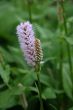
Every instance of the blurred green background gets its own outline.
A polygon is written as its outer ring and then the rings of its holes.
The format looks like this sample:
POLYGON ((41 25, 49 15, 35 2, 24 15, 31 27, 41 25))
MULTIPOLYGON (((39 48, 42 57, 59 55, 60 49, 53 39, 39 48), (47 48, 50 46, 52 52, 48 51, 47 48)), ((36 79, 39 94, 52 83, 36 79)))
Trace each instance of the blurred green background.
MULTIPOLYGON (((63 71, 61 75, 59 70, 60 56, 60 47, 61 47, 60 43, 62 36, 60 32, 59 24, 58 21, 57 8, 57 4, 56 0, 0 0, 0 110, 23 110, 22 106, 22 102, 20 101, 20 97, 23 93, 24 95, 25 101, 24 107, 25 105, 25 110, 35 110, 39 109, 39 100, 37 94, 37 89, 36 85, 37 81, 36 75, 33 70, 32 68, 28 67, 28 66, 25 61, 19 46, 18 39, 16 33, 16 27, 20 22, 24 22, 29 20, 31 19, 35 33, 36 37, 40 39, 41 41, 43 51, 43 55, 44 55, 42 68, 40 76, 40 79, 42 87, 42 97, 44 105, 45 110, 73 110, 73 98, 72 87, 73 89, 72 82, 73 78, 70 73, 69 69, 68 56, 66 45, 66 42, 63 41, 63 71), (31 17, 30 19, 30 15, 31 13, 31 17), (22 84, 23 86, 20 85, 22 84)), ((64 6, 65 8, 66 13, 67 25, 69 35, 69 39, 66 39, 70 46, 72 59, 73 62, 73 0, 65 0, 64 6)))

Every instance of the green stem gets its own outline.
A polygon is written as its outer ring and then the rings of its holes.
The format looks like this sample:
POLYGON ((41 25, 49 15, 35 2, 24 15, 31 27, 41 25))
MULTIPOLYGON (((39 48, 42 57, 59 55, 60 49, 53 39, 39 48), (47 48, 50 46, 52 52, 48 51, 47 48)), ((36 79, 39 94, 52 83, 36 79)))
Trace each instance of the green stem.
MULTIPOLYGON (((20 102, 24 110, 27 110, 28 104, 26 97, 23 91, 19 96, 20 100, 20 102)), ((21 90, 23 87, 24 86, 20 83, 19 82, 18 86, 21 90)))
MULTIPOLYGON (((60 4, 60 0, 57 0, 58 12, 58 19, 60 31, 60 36, 63 36, 63 29, 64 27, 63 24, 64 26, 63 21, 63 17, 62 13, 63 15, 63 10, 60 4)), ((63 82, 62 79, 63 65, 63 54, 64 56, 63 47, 63 40, 64 42, 63 37, 60 37, 60 70, 59 70, 61 77, 61 81, 60 86, 62 90, 63 86, 62 88, 63 83, 62 85, 63 82)), ((64 103, 63 98, 63 93, 62 96, 62 100, 60 97, 60 104, 61 102, 60 110, 64 110, 63 103, 64 103)))
MULTIPOLYGON (((59 18, 59 21, 61 26, 60 28, 62 33, 64 29, 64 34, 65 34, 65 37, 68 37, 67 21, 66 22, 65 9, 64 9, 64 0, 57 0, 58 4, 60 6, 60 13, 59 13, 59 16, 60 18, 59 18)), ((70 68, 71 78, 73 73, 72 73, 73 71, 72 71, 72 60, 71 60, 71 51, 70 51, 70 45, 66 42, 66 45, 67 45, 67 52, 68 52, 68 62, 69 62, 69 68, 70 68)), ((61 102, 61 107, 60 110, 64 110, 64 101, 63 100, 64 100, 64 97, 62 96, 62 102, 61 102)), ((63 65, 62 65, 62 62, 61 62, 61 65, 60 66, 62 68, 63 65)), ((61 54, 63 49, 61 48, 61 54)), ((61 73, 62 73, 62 69, 61 69, 61 73)), ((63 38, 63 41, 64 41, 64 38, 63 38)), ((61 45, 63 45, 61 44, 61 45)), ((62 57, 62 55, 61 56, 62 57)), ((63 61, 61 60, 61 61, 63 61)))
POLYGON ((28 12, 29 16, 29 20, 32 24, 32 16, 31 7, 31 3, 32 1, 31 0, 27 0, 28 4, 28 12))
MULTIPOLYGON (((59 0, 57 0, 58 13, 58 19, 60 32, 60 35, 61 37, 63 33, 62 34, 63 27, 63 23, 62 14, 62 10, 60 5, 59 0)), ((61 76, 60 76, 62 80, 62 76, 63 66, 63 40, 60 36, 61 39, 60 40, 60 65, 59 72, 61 76)), ((62 90, 62 81, 61 79, 61 83, 60 86, 62 90)))
POLYGON ((35 69, 37 77, 38 85, 38 92, 40 103, 40 110, 44 110, 42 98, 41 89, 40 76, 40 66, 41 65, 37 64, 35 69))
POLYGON ((22 106, 24 110, 27 110, 27 106, 28 106, 25 96, 25 94, 23 92, 20 96, 20 101, 22 106))
MULTIPOLYGON (((62 9, 63 23, 65 34, 66 37, 68 37, 68 33, 67 24, 65 13, 64 4, 64 0, 60 0, 60 4, 62 9)), ((70 71, 72 77, 73 72, 72 74, 72 64, 71 55, 70 46, 66 41, 67 46, 68 58, 70 70, 70 71)))
MULTIPOLYGON (((60 45, 60 71, 59 71, 61 76, 62 76, 63 64, 63 42, 61 40, 60 45)), ((61 84, 62 86, 62 81, 61 84)), ((61 79, 62 79, 62 78, 61 77, 61 79)))

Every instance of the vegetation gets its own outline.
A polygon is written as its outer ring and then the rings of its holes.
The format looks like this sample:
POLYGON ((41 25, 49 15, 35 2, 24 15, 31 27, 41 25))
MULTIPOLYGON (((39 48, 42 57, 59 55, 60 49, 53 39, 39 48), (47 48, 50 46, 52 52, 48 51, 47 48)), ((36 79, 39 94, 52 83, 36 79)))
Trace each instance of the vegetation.
POLYGON ((0 110, 39 110, 40 108, 40 104, 38 94, 38 84, 37 77, 33 69, 34 68, 29 67, 24 59, 23 55, 19 46, 18 39, 16 33, 16 26, 21 22, 30 21, 33 25, 34 30, 35 32, 35 36, 41 40, 42 47, 43 51, 43 57, 44 55, 43 61, 41 65, 40 79, 41 87, 41 95, 43 103, 44 109, 45 110, 73 110, 73 0, 0 0, 0 110))

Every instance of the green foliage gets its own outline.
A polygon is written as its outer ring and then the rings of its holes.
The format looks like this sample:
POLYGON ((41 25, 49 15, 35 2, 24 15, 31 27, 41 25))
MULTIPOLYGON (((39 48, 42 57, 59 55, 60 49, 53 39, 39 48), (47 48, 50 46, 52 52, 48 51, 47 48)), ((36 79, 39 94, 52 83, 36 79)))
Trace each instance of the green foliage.
POLYGON ((3 68, 1 64, 0 66, 0 75, 4 82, 4 83, 8 84, 10 78, 9 77, 10 73, 10 69, 9 66, 6 65, 5 70, 3 68))
POLYGON ((73 110, 73 107, 69 109, 69 110, 73 110))
POLYGON ((52 99, 56 98, 56 96, 55 91, 51 88, 46 88, 43 92, 42 97, 45 99, 52 99))
MULTIPOLYGON (((67 46, 66 44, 69 44, 71 52, 72 67, 73 69, 73 7, 72 5, 73 1, 71 0, 65 0, 65 7, 67 19, 68 36, 67 38, 65 34, 63 29, 60 33, 60 28, 58 24, 57 9, 57 4, 55 0, 29 0, 31 1, 28 5, 28 0, 0 0, 0 110, 7 110, 7 108, 10 108, 15 106, 16 105, 23 105, 20 101, 20 95, 25 93, 26 101, 28 104, 28 106, 31 105, 31 99, 34 103, 34 100, 39 100, 38 96, 38 91, 37 78, 36 74, 32 68, 27 65, 25 61, 19 46, 17 37, 16 32, 16 26, 21 22, 29 20, 29 14, 30 14, 29 10, 29 6, 30 4, 31 8, 31 16, 32 20, 33 28, 35 32, 35 36, 41 40, 41 44, 42 44, 44 59, 43 57, 43 62, 41 65, 41 69, 40 78, 41 86, 42 98, 45 106, 48 103, 47 110, 55 110, 55 108, 57 108, 56 110, 73 110, 73 74, 70 73, 69 63, 68 59, 67 46), (63 64, 62 73, 61 75, 60 67, 60 63, 61 57, 60 59, 61 47, 61 42, 63 42, 63 64)), ((32 108, 36 109, 36 106, 32 107, 32 108)), ((27 109, 29 110, 29 106, 27 109)))
POLYGON ((69 65, 65 64, 63 70, 62 78, 63 80, 63 86, 64 90, 70 98, 72 98, 73 101, 72 94, 72 81, 71 80, 69 71, 68 66, 69 65))

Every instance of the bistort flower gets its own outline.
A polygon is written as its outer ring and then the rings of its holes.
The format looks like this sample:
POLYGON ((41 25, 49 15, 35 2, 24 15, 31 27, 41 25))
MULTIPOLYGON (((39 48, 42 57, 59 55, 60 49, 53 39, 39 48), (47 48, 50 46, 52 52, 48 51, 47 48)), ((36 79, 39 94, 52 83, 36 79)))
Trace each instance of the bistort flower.
POLYGON ((40 40, 35 38, 34 32, 32 26, 33 25, 29 23, 31 22, 26 21, 28 22, 20 23, 21 24, 17 26, 17 32, 18 38, 20 45, 22 51, 25 57, 25 59, 30 66, 35 66, 37 62, 39 62, 39 64, 42 59, 42 50, 40 42, 40 40))

